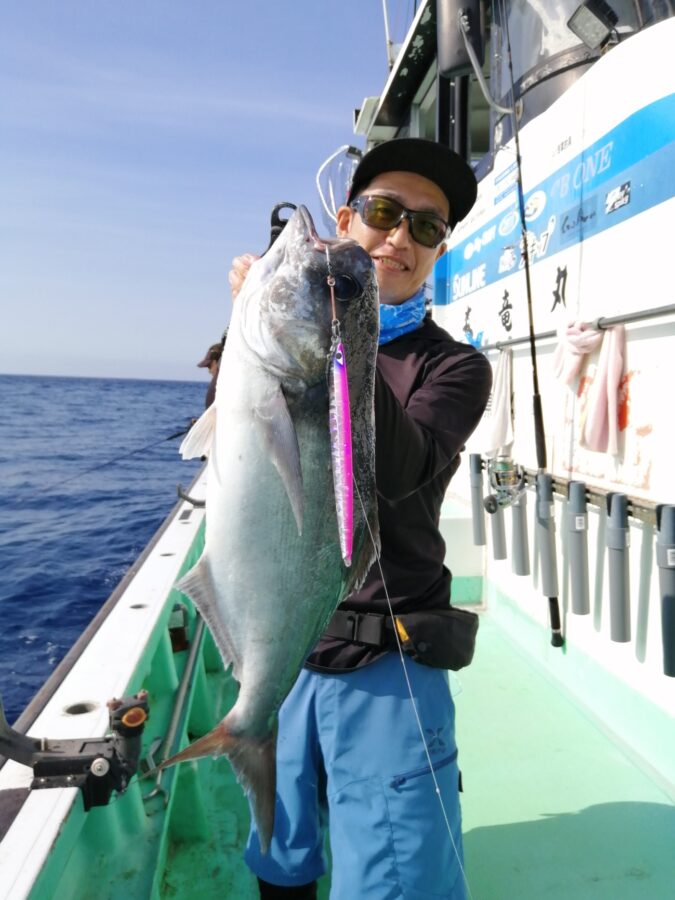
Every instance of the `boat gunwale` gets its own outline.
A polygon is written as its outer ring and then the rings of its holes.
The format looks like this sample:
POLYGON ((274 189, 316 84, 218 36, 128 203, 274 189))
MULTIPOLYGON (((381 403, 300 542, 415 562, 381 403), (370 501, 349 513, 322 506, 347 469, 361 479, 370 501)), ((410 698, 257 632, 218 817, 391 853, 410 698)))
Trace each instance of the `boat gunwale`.
MULTIPOLYGON (((173 521, 186 501, 179 498, 167 514, 142 551, 126 571, 122 578, 54 670, 26 706, 12 727, 22 733, 26 733, 52 698, 60 685, 74 667, 92 637, 100 628, 115 607, 142 566, 173 521)), ((203 475, 206 463, 197 473, 187 489, 188 494, 203 475)), ((7 761, 7 757, 0 754, 0 770, 7 761)))
MULTIPOLYGON (((165 534, 177 520, 186 505, 185 498, 179 498, 166 515, 141 552, 58 665, 34 696, 12 727, 23 734, 27 733, 46 709, 66 679, 72 672, 93 638, 99 632, 130 588, 134 580, 150 557, 165 534)), ((2 842, 21 812, 32 792, 29 787, 20 786, 0 789, 0 843, 2 842)), ((205 465, 198 470, 187 490, 188 496, 199 481, 204 477, 205 465)), ((10 759, 0 753, 0 774, 10 759)))

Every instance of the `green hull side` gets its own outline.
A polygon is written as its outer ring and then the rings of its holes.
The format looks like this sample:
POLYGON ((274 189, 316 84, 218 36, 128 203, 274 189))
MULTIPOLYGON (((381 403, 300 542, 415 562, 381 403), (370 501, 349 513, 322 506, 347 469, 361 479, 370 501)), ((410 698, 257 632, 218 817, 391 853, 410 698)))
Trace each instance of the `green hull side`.
MULTIPOLYGON (((520 620, 508 598, 487 587, 491 613, 482 617, 476 656, 470 668, 450 677, 457 707, 458 739, 465 790, 462 800, 467 879, 475 900, 559 898, 563 900, 664 900, 673 886, 672 840, 675 833, 675 806, 667 784, 562 686, 552 666, 546 629, 520 620), (540 659, 523 649, 541 648, 540 659)), ((248 804, 225 758, 188 763, 168 771, 160 783, 165 792, 143 801, 154 786, 154 779, 136 780, 123 796, 114 797, 110 805, 84 813, 79 796, 30 896, 31 900, 140 900, 212 898, 256 900, 257 884, 241 859, 249 825, 248 804)), ((167 626, 174 601, 187 604, 190 635, 194 630, 196 616, 181 594, 171 595, 141 664, 129 682, 129 693, 142 688, 149 690, 151 714, 143 739, 148 752, 166 732, 188 650, 173 652, 167 626)), ((180 747, 209 730, 233 704, 238 686, 224 671, 209 633, 205 635, 177 740, 180 747)), ((653 720, 649 740, 670 739, 670 724, 653 720)), ((454 598, 474 603, 477 586, 468 578, 454 598)), ((182 569, 187 570, 200 555, 203 537, 200 532, 182 569)), ((606 690, 586 664, 587 691, 606 690)), ((320 900, 328 900, 328 878, 320 883, 320 900)), ((635 705, 629 716, 646 716, 635 705)))
MULTIPOLYGON (((142 798, 154 789, 154 778, 135 780, 123 796, 114 796, 110 804, 85 813, 79 796, 30 895, 31 900, 50 900, 55 897, 76 900, 182 897, 256 897, 252 877, 241 860, 241 847, 248 830, 248 806, 225 758, 209 759, 167 771, 161 780, 162 791, 147 801, 142 798)), ((151 714, 143 736, 145 754, 165 735, 171 716, 175 692, 189 651, 173 652, 169 635, 169 619, 174 603, 183 603, 187 608, 189 634, 194 633, 195 615, 185 596, 173 591, 138 668, 129 681, 128 694, 143 688, 148 690, 151 714)), ((182 743, 209 730, 235 701, 237 686, 225 672, 208 632, 201 648, 180 731, 182 743)), ((203 550, 203 527, 181 569, 181 574, 191 568, 203 550)))

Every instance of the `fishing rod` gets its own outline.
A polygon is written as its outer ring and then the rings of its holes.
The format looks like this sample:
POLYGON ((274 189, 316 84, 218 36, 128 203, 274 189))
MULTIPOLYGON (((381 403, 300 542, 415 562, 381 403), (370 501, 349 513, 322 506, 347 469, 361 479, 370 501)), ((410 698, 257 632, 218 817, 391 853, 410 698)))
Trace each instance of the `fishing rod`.
POLYGON ((535 442, 538 473, 536 477, 536 527, 540 542, 540 567, 542 592, 548 597, 551 634, 551 644, 556 647, 564 646, 558 596, 558 584, 555 548, 555 530, 552 477, 547 471, 547 455, 542 403, 539 385, 535 336, 531 279, 531 268, 526 220, 521 156, 513 71, 511 42, 508 19, 504 4, 499 2, 506 37, 511 97, 511 111, 517 171, 517 193, 521 230, 522 252, 525 276, 528 317, 530 356, 532 375, 535 442))
MULTIPOLYGON (((527 231, 517 108, 516 103, 511 44, 507 13, 503 2, 498 2, 497 7, 501 16, 506 37, 511 100, 510 107, 499 106, 490 96, 469 38, 471 24, 465 12, 460 10, 458 18, 459 29, 475 73, 489 106, 498 113, 511 116, 516 158, 516 185, 521 234, 523 266, 525 274, 531 368, 532 372, 534 430, 537 463, 536 492, 537 500, 535 520, 540 549, 540 570, 542 591, 548 599, 552 646, 562 647, 564 643, 561 625, 555 544, 555 530, 552 479, 547 472, 547 457, 542 402, 539 386, 532 295, 530 249, 527 231)), ((488 477, 495 494, 484 501, 487 511, 493 514, 493 527, 501 515, 503 507, 511 505, 518 514, 521 530, 524 520, 521 509, 515 510, 524 500, 524 483, 521 476, 522 470, 508 457, 499 457, 488 464, 488 477)), ((525 574, 529 567, 522 558, 517 574, 525 574)), ((478 483, 480 474, 471 472, 473 480, 478 483)))

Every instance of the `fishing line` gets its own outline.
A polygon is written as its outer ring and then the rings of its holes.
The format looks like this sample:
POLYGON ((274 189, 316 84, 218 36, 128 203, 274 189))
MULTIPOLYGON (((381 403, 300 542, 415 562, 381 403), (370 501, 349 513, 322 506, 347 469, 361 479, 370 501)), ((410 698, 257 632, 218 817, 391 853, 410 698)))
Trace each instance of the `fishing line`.
MULTIPOLYGON (((93 472, 139 453, 146 451, 168 441, 184 435, 189 431, 191 426, 187 426, 186 428, 144 446, 107 460, 59 481, 43 487, 35 487, 31 494, 36 495, 46 493, 93 472)), ((45 522, 33 520, 14 525, 4 533, 0 532, 0 540, 13 539, 17 533, 27 529, 33 529, 43 526, 45 522)), ((54 516, 49 520, 50 524, 60 523, 71 519, 71 513, 66 510, 53 510, 54 516)), ((22 503, 22 500, 18 500, 18 504, 22 503)))
POLYGON ((439 802, 442 814, 462 875, 470 900, 474 900, 460 854, 453 836, 452 830, 443 800, 421 720, 415 700, 411 682, 407 670, 404 653, 396 625, 396 620, 386 584, 379 551, 373 534, 361 496, 356 479, 354 479, 354 488, 356 492, 369 536, 375 550, 376 560, 381 577, 388 608, 393 624, 393 629, 404 675, 415 718, 424 749, 433 783, 435 792, 439 802))
POLYGON ((146 445, 109 459, 44 487, 36 488, 34 492, 38 494, 47 492, 54 489, 62 486, 88 474, 101 469, 137 454, 151 449, 162 443, 169 441, 186 434, 190 429, 191 425, 168 436, 157 440, 146 445))
MULTIPOLYGON (((406 665, 403 649, 396 625, 396 620, 386 582, 376 541, 371 529, 361 495, 350 465, 350 473, 349 477, 357 496, 368 533, 375 552, 376 559, 382 582, 398 650, 410 700, 432 779, 447 831, 465 883, 470 900, 473 899, 460 854, 455 841, 424 732, 406 665)), ((337 315, 335 296, 335 278, 331 268, 330 250, 326 244, 325 251, 327 263, 327 282, 330 293, 333 339, 339 338, 339 329, 340 325, 337 315)), ((338 509, 340 539, 341 549, 343 543, 342 528, 338 509)), ((336 494, 336 506, 339 506, 339 500, 336 494)), ((334 349, 332 344, 329 360, 334 349)), ((331 458, 334 459, 335 455, 331 450, 331 458)))

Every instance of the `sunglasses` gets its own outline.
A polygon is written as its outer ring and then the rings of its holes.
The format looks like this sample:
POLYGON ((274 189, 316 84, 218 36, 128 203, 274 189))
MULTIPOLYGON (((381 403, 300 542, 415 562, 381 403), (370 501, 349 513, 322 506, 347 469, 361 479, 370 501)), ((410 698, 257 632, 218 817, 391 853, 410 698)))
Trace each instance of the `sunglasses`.
POLYGON ((418 243, 428 248, 435 248, 446 238, 449 232, 449 225, 441 217, 429 212, 409 210, 396 200, 385 196, 371 195, 361 195, 350 204, 351 208, 357 211, 366 225, 381 230, 389 231, 399 226, 404 218, 408 219, 411 237, 418 243))

